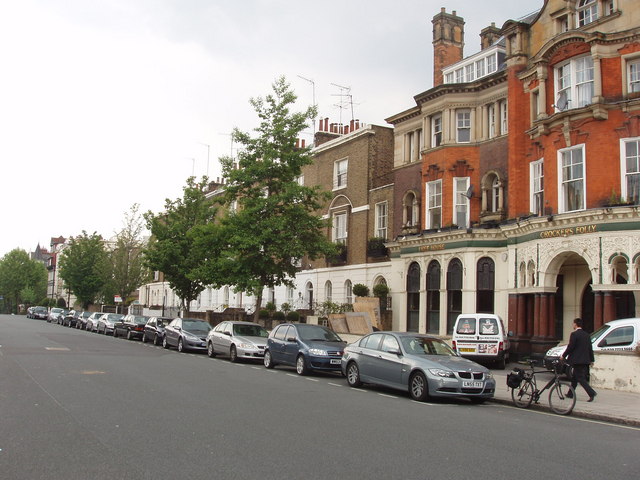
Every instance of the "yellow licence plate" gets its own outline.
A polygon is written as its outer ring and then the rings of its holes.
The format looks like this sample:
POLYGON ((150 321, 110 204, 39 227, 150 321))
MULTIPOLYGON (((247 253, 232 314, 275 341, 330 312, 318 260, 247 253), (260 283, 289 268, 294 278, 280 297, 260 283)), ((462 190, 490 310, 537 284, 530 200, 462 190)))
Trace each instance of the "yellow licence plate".
POLYGON ((475 352, 475 348, 459 348, 459 351, 462 352, 475 352))

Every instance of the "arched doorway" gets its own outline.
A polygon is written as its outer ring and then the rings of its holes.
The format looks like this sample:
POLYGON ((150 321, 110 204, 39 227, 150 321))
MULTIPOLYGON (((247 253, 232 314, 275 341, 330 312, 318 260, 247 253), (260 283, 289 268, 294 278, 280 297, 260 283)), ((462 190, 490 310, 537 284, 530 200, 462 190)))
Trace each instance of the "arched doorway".
POLYGON ((432 260, 429 264, 427 270, 427 279, 426 283, 427 295, 427 333, 439 333, 440 301, 441 271, 440 263, 436 260, 432 260))
POLYGON ((462 311, 462 264, 460 260, 455 257, 449 264, 447 272, 447 333, 450 334, 453 332, 453 328, 456 318, 462 311))
POLYGON ((420 287, 420 267, 418 263, 414 262, 409 265, 407 276, 407 282, 406 286, 407 294, 407 331, 414 332, 418 332, 419 328, 420 287))

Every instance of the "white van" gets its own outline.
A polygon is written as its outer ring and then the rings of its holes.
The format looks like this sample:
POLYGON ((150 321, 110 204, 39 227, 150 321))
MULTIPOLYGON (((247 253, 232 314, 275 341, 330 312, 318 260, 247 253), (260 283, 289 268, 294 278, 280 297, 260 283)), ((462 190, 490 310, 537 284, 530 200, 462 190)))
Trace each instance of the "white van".
POLYGON ((461 356, 480 363, 495 362, 500 369, 504 369, 509 357, 510 343, 501 318, 496 314, 472 313, 468 314, 460 314, 457 318, 453 328, 452 346, 461 356))
MULTIPOLYGON (((628 318, 615 320, 608 322, 596 331, 590 335, 592 346, 594 352, 607 351, 634 351, 638 346, 640 342, 640 318, 628 318)), ((549 349, 545 355, 544 360, 545 367, 550 368, 553 361, 558 359, 565 351, 567 345, 563 344, 549 349)))

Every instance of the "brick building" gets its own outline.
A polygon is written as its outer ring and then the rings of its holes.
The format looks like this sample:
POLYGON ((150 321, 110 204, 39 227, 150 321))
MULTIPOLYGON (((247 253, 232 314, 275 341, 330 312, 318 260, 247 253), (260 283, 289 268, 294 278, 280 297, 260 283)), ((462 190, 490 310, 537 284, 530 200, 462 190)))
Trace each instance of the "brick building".
POLYGON ((615 318, 636 315, 640 264, 640 218, 637 207, 640 198, 640 16, 632 0, 546 0, 540 11, 516 21, 508 21, 499 29, 494 24, 480 32, 481 52, 464 58, 464 19, 443 10, 433 18, 434 87, 414 97, 416 106, 387 119, 394 127, 395 241, 389 243, 392 266, 391 289, 394 300, 394 328, 448 334, 458 312, 497 312, 507 321, 518 353, 541 352, 569 335, 573 318, 581 316, 590 331, 615 318))

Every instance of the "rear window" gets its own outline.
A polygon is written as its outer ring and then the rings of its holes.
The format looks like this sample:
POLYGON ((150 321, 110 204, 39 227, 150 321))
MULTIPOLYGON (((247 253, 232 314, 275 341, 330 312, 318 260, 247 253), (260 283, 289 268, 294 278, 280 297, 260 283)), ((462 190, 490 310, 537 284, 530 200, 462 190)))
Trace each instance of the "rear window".
POLYGON ((458 323, 457 332, 455 333, 465 335, 474 335, 476 332, 476 322, 475 318, 461 318, 458 323))
POLYGON ((479 322, 479 327, 480 335, 497 335, 499 332, 498 325, 498 321, 494 318, 481 318, 479 322))

